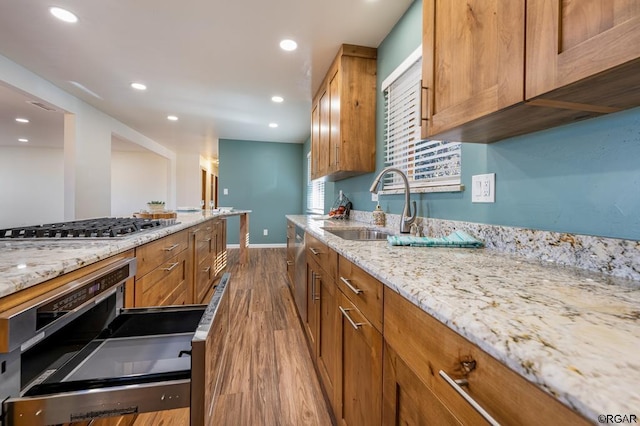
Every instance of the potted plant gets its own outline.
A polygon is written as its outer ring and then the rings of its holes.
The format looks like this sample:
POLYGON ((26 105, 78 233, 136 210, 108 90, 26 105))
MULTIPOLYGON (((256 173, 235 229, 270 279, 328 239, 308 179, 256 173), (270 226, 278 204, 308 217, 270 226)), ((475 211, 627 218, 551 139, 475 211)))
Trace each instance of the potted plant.
POLYGON ((146 204, 151 212, 160 212, 164 210, 165 202, 163 201, 151 201, 146 204))

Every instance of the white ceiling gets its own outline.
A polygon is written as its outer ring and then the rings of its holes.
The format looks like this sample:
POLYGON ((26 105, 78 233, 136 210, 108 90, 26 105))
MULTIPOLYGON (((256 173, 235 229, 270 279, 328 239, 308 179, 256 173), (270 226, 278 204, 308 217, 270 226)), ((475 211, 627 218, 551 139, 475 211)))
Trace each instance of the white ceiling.
MULTIPOLYGON (((378 46, 414 0, 189 0, 181 2, 164 0, 59 0, 54 4, 74 12, 80 18, 76 24, 69 24, 56 20, 47 12, 52 3, 37 0, 0 0, 0 53, 172 150, 198 152, 206 156, 217 157, 217 138, 301 143, 309 137, 311 97, 319 85, 341 43, 378 46), (277 46, 284 37, 298 41, 298 50, 285 53, 277 46), (146 92, 133 91, 128 85, 138 80, 149 86, 146 92), (100 97, 94 97, 69 82, 76 81, 100 97), (285 97, 283 104, 275 104, 269 99, 274 95, 285 97), (179 121, 170 123, 165 117, 170 114, 178 115, 179 121), (276 121, 280 126, 274 130, 267 126, 276 121)), ((25 99, 17 100, 0 88, 0 103, 26 104, 25 99)), ((0 105, 0 125, 14 119, 14 113, 0 105), (10 115, 11 120, 3 120, 4 114, 10 115)))

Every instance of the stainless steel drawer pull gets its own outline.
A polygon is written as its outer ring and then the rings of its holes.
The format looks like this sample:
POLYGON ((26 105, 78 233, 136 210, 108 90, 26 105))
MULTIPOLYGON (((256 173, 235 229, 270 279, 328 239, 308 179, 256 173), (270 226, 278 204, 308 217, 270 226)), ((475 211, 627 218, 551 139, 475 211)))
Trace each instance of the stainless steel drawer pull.
POLYGON ((172 270, 177 266, 178 266, 180 262, 174 262, 176 263, 172 263, 169 267, 161 269, 168 272, 172 270))
POLYGON ((321 254, 318 250, 312 247, 309 248, 309 249, 312 253, 313 254, 316 256, 319 256, 317 255, 321 254))
POLYGON ((294 265, 294 262, 290 261, 286 261, 287 266, 291 266, 294 265))
POLYGON ((468 383, 467 379, 455 380, 450 377, 441 369, 438 374, 459 394, 490 424, 496 426, 500 426, 500 423, 495 420, 490 414, 473 399, 461 386, 467 385, 468 383))
POLYGON ((362 323, 357 323, 349 316, 348 311, 352 310, 350 309, 346 309, 340 306, 339 307, 339 308, 343 316, 345 316, 347 320, 348 320, 353 327, 353 328, 357 330, 358 329, 364 324, 362 323))
POLYGON ((363 293, 363 290, 359 289, 355 287, 351 284, 351 280, 345 278, 341 276, 340 279, 347 287, 357 295, 363 293))
POLYGON ((211 270, 211 266, 209 266, 202 271, 206 273, 207 273, 211 270))
POLYGON ((213 238, 209 238, 205 239, 205 243, 206 241, 207 243, 211 241, 212 239, 213 238))
POLYGON ((166 247, 162 250, 167 251, 171 251, 180 246, 180 244, 178 243, 176 244, 175 244, 169 247, 166 247))

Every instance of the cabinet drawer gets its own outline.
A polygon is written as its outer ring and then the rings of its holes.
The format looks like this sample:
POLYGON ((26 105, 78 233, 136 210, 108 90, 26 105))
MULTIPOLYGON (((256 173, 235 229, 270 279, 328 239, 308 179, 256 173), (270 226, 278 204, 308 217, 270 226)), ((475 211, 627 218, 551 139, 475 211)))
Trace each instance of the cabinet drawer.
POLYGON ((161 239, 149 243, 139 247, 135 250, 137 262, 137 278, 142 277, 162 264, 188 247, 188 233, 186 230, 173 234, 169 235, 161 239))
POLYGON ((305 240, 306 248, 306 253, 307 259, 316 259, 320 267, 331 277, 335 277, 337 273, 337 260, 338 256, 336 252, 330 249, 322 242, 309 234, 306 234, 305 240))
POLYGON ((339 256, 338 266, 339 270, 337 281, 338 286, 342 291, 380 332, 382 330, 383 312, 383 291, 384 285, 379 281, 360 268, 355 265, 344 257, 339 256))
POLYGON ((195 298, 194 303, 203 303, 203 300, 207 293, 208 292, 210 283, 213 277, 213 273, 211 260, 211 256, 205 256, 204 258, 200 259, 200 263, 196 266, 195 275, 195 287, 194 296, 195 298))
POLYGON ((426 386, 464 424, 485 424, 483 418, 439 372, 444 371, 452 380, 466 380, 468 384, 461 386, 460 390, 465 392, 497 421, 506 425, 523 425, 556 424, 560 418, 563 424, 581 425, 589 424, 585 419, 533 384, 528 381, 446 326, 389 288, 384 289, 384 336, 387 343, 426 386))
POLYGON ((159 306, 171 304, 181 304, 178 302, 180 293, 185 294, 187 290, 186 269, 187 271, 187 250, 182 252, 168 260, 153 271, 141 278, 135 280, 135 307, 159 306))

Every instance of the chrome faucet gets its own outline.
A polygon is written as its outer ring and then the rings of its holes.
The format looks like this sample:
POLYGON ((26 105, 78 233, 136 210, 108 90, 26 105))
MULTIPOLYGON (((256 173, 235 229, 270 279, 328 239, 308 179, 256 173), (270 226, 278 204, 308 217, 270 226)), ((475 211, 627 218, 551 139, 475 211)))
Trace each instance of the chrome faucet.
POLYGON ((409 233, 411 224, 413 223, 416 217, 416 202, 413 200, 413 213, 411 212, 410 203, 410 190, 407 177, 403 171, 397 168, 392 167, 388 167, 383 169, 374 180, 370 189, 370 192, 374 194, 378 192, 378 187, 383 176, 390 172, 396 172, 402 177, 405 187, 405 203, 400 223, 400 233, 409 233))

